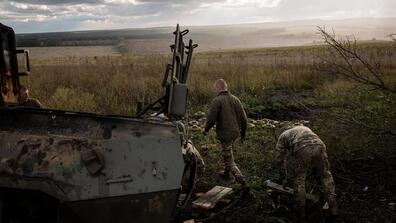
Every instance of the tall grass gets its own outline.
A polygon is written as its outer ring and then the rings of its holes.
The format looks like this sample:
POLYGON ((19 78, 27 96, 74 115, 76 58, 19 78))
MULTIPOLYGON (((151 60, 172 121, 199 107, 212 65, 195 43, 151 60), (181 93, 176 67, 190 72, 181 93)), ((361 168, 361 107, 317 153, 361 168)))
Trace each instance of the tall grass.
MULTIPOLYGON (((135 108, 138 101, 149 103, 155 100, 163 93, 160 85, 166 64, 170 61, 169 55, 156 54, 139 56, 132 55, 91 57, 65 57, 36 60, 32 59, 32 76, 22 80, 30 89, 32 96, 37 98, 43 103, 45 107, 69 110, 92 112, 104 114, 114 114, 131 115, 135 113, 135 108)), ((213 94, 212 87, 213 81, 219 78, 223 78, 228 81, 232 92, 238 94, 247 94, 254 97, 261 95, 265 89, 287 89, 291 90, 312 89, 330 89, 334 91, 339 88, 346 89, 351 86, 343 80, 323 74, 317 67, 322 52, 324 48, 320 46, 312 47, 297 47, 220 51, 199 53, 195 54, 190 71, 189 83, 190 93, 190 104, 199 105, 208 103, 213 94)), ((388 81, 392 82, 396 80, 394 70, 396 63, 393 56, 396 51, 396 47, 391 44, 365 44, 361 47, 366 56, 380 60, 382 65, 386 68, 388 81)))

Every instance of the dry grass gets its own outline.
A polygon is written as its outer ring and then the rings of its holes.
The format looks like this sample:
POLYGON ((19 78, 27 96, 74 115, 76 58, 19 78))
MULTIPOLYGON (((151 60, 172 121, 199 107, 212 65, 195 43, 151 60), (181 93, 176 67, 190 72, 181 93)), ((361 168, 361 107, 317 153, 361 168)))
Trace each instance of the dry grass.
MULTIPOLYGON (((117 114, 130 115, 134 114, 137 101, 151 102, 162 94, 162 90, 160 86, 165 66, 170 60, 169 55, 158 54, 137 56, 133 55, 111 56, 34 58, 32 62, 32 76, 22 81, 30 87, 32 96, 38 98, 47 107, 52 108, 92 112, 106 114, 117 114)), ((197 53, 194 58, 189 78, 190 96, 190 102, 194 105, 207 104, 213 95, 212 88, 213 81, 218 78, 223 78, 228 81, 233 92, 237 94, 245 93, 254 97, 262 94, 264 89, 284 89, 299 90, 303 89, 346 90, 352 86, 349 82, 332 76, 324 75, 317 67, 323 50, 323 46, 311 46, 309 47, 292 47, 221 51, 197 53)), ((394 59, 396 47, 388 42, 379 44, 365 44, 360 47, 368 59, 373 58, 380 61, 386 72, 387 81, 394 82, 396 63, 394 59)))

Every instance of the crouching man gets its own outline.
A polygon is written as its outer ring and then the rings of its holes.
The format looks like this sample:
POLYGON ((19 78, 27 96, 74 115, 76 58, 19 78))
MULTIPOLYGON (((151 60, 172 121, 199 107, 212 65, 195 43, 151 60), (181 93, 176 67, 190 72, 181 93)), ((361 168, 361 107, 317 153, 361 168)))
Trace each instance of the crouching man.
POLYGON ((303 126, 297 126, 282 132, 278 139, 276 150, 276 162, 280 170, 280 179, 285 186, 287 174, 286 175, 287 166, 286 157, 289 152, 293 156, 294 182, 294 208, 301 219, 305 218, 305 211, 306 195, 305 184, 307 172, 314 170, 318 173, 324 188, 325 197, 328 201, 331 218, 335 218, 337 214, 337 207, 334 181, 330 169, 325 145, 319 137, 310 128, 303 126))

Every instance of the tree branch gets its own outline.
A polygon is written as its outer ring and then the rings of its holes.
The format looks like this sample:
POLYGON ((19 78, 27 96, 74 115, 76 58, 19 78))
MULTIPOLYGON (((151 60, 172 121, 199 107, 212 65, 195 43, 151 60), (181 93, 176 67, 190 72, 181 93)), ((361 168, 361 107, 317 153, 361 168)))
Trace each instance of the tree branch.
MULTIPOLYGON (((341 40, 336 40, 334 32, 331 34, 327 32, 324 28, 318 27, 319 34, 321 35, 324 41, 329 48, 330 49, 326 52, 331 54, 331 58, 324 61, 328 63, 330 60, 331 67, 325 67, 326 70, 330 70, 334 74, 338 74, 346 77, 347 78, 362 84, 369 85, 377 89, 393 93, 396 93, 396 89, 390 87, 385 84, 384 78, 382 73, 376 68, 380 65, 375 66, 370 63, 361 56, 358 52, 357 42, 355 38, 352 41, 348 39, 343 41, 341 40), (359 70, 359 63, 367 72, 366 74, 359 70), (341 61, 337 58, 341 57, 341 61)), ((390 36, 396 41, 394 36, 392 35, 390 36)))

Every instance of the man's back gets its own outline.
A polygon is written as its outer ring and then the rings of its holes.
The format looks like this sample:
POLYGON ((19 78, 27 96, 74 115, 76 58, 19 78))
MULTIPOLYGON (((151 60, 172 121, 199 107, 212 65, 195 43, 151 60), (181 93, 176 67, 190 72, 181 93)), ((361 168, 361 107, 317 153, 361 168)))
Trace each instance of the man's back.
POLYGON ((278 147, 294 152, 308 145, 323 143, 321 139, 309 128, 304 126, 297 126, 283 132, 280 136, 278 142, 278 147))
POLYGON ((294 208, 299 217, 304 218, 305 214, 306 195, 305 186, 308 172, 315 169, 320 178, 323 185, 323 189, 329 205, 330 214, 337 215, 337 205, 335 195, 334 181, 330 169, 325 145, 319 137, 310 128, 303 126, 297 126, 285 131, 279 137, 277 148, 276 161, 280 169, 280 178, 284 185, 286 182, 287 171, 286 164, 286 155, 288 151, 293 152, 294 189, 295 192, 294 197, 295 201, 294 208))
POLYGON ((219 93, 219 95, 213 99, 210 106, 206 129, 211 127, 216 123, 216 128, 217 138, 221 140, 228 141, 236 138, 239 136, 241 129, 242 131, 246 130, 247 120, 246 114, 241 103, 239 99, 230 93, 226 91, 219 93))
POLYGON ((236 138, 240 135, 242 141, 244 141, 246 132, 247 122, 246 114, 239 99, 228 92, 227 84, 223 79, 219 79, 214 82, 213 88, 219 95, 213 99, 210 105, 209 112, 203 132, 204 135, 207 135, 209 130, 216 124, 216 133, 218 141, 218 144, 221 148, 224 165, 224 171, 220 174, 229 180, 230 174, 231 174, 235 177, 236 181, 240 183, 244 188, 247 185, 243 175, 236 164, 233 155, 233 145, 236 138))

